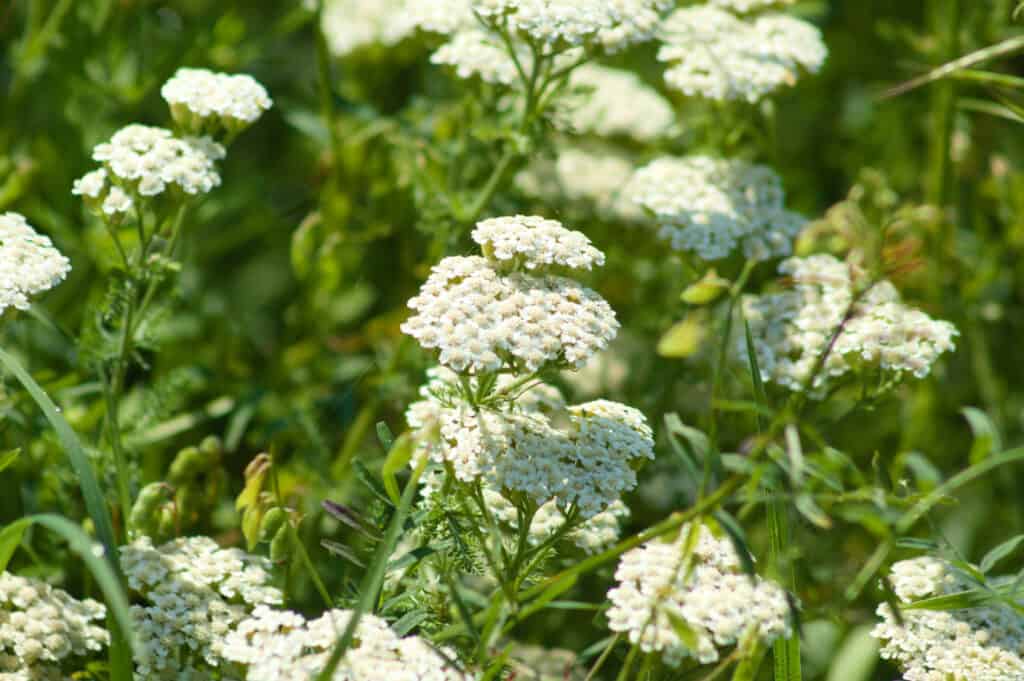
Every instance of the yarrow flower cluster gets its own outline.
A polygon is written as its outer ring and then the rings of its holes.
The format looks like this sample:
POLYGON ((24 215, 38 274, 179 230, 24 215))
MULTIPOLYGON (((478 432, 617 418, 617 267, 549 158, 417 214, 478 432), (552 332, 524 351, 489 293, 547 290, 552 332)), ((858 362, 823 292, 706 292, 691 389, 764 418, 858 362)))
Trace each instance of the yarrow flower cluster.
POLYGON ((0 681, 37 681, 66 678, 60 669, 72 658, 84 658, 100 651, 109 644, 109 635, 102 624, 106 614, 105 606, 93 600, 77 600, 65 592, 38 580, 16 576, 6 572, 0 572, 0 681))
MULTIPOLYGON (((225 156, 225 148, 208 137, 196 138, 176 138, 170 130, 133 123, 115 133, 110 141, 96 146, 93 152, 93 159, 103 164, 104 174, 90 173, 75 183, 73 193, 96 199, 110 197, 108 183, 114 183, 132 195, 152 197, 174 189, 188 195, 205 194, 220 185, 221 179, 214 164, 225 156)), ((111 213, 124 211, 111 209, 111 213)))
POLYGON ((794 0, 708 0, 707 5, 727 10, 735 13, 744 14, 780 6, 793 4, 794 0))
MULTIPOLYGON (((954 339, 959 334, 950 322, 934 320, 924 313, 901 304, 898 290, 888 281, 877 282, 859 297, 856 291, 859 281, 851 266, 829 255, 815 255, 804 258, 791 258, 781 263, 779 271, 791 284, 791 288, 779 293, 748 297, 743 300, 743 310, 749 324, 763 380, 771 381, 795 391, 802 390, 837 330, 841 330, 811 388, 812 396, 820 395, 836 380, 854 371, 878 371, 895 380, 908 373, 919 379, 927 376, 939 355, 955 349, 954 339)), ((747 356, 744 340, 741 354, 747 356)))
POLYGON ((10 212, 0 214, 0 315, 10 307, 22 310, 29 309, 30 297, 49 290, 64 280, 71 268, 69 260, 56 249, 49 238, 38 234, 29 224, 24 216, 17 213, 10 212))
POLYGON ((781 14, 770 14, 744 19, 716 7, 704 5, 679 9, 666 20, 662 28, 662 39, 665 44, 659 50, 658 59, 670 64, 664 75, 666 85, 687 95, 722 101, 743 100, 753 103, 783 87, 795 85, 802 72, 818 73, 827 58, 827 51, 819 30, 807 22, 781 14))
MULTIPOLYGON (((635 466, 654 457, 654 435, 641 412, 617 403, 602 400, 562 408, 547 394, 527 394, 504 409, 475 408, 463 402, 440 403, 436 395, 456 393, 453 386, 444 391, 436 379, 428 391, 429 399, 411 406, 406 418, 421 448, 418 456, 428 456, 434 463, 450 465, 457 479, 469 483, 479 481, 492 491, 501 495, 524 494, 540 506, 556 502, 543 524, 558 522, 554 513, 576 508, 583 519, 591 519, 610 508, 623 494, 636 486, 635 466), (556 414, 568 422, 565 428, 556 427, 556 414)), ((604 526, 614 519, 608 516, 595 522, 604 526)), ((581 539, 583 543, 598 541, 593 536, 581 539)), ((537 527, 538 534, 544 532, 543 525, 537 527)))
POLYGON ((611 153, 594 153, 578 148, 566 148, 559 151, 554 160, 538 159, 516 175, 515 182, 518 189, 530 196, 553 202, 564 201, 587 206, 594 215, 606 220, 612 219, 630 223, 643 222, 646 215, 640 207, 625 196, 623 189, 628 183, 635 170, 631 162, 622 156, 611 153))
POLYGON ((247 554, 237 549, 222 549, 208 537, 181 538, 155 548, 146 536, 121 549, 120 562, 130 588, 143 602, 132 607, 136 645, 135 653, 136 671, 138 678, 176 680, 184 677, 196 680, 220 678, 212 673, 224 664, 225 637, 258 606, 279 605, 284 600, 280 591, 271 585, 270 565, 267 559, 247 554))
MULTIPOLYGON (((872 636, 882 641, 881 656, 898 664, 906 681, 1021 681, 1024 677, 1024 619, 1007 605, 995 603, 953 610, 901 609, 899 618, 889 603, 880 604, 876 612, 883 620, 872 630, 872 636)), ((889 578, 901 604, 907 605, 926 598, 950 595, 977 587, 955 571, 948 562, 933 557, 922 557, 894 564, 889 578)))
POLYGON ((327 0, 324 4, 321 25, 330 52, 337 57, 345 57, 359 50, 375 45, 390 47, 398 44, 415 32, 417 24, 410 12, 408 0, 327 0))
POLYGON ((271 108, 272 102, 264 87, 249 75, 215 73, 205 69, 181 68, 161 87, 161 95, 169 106, 174 120, 191 134, 216 133, 223 130, 233 133, 241 131, 259 119, 263 113, 271 108))
MULTIPOLYGON (((480 29, 470 29, 457 32, 443 45, 431 55, 431 63, 452 67, 459 78, 466 79, 477 77, 488 83, 511 86, 520 78, 515 63, 496 34, 480 29)), ((528 55, 522 54, 522 58, 527 60, 528 55)))
POLYGON ((706 261, 724 258, 740 247, 747 258, 766 259, 790 254, 794 239, 807 223, 804 217, 785 208, 785 194, 779 176, 768 167, 741 161, 694 156, 683 158, 661 158, 638 170, 625 190, 625 196, 650 212, 656 218, 660 237, 670 242, 674 249, 693 252, 706 261))
POLYGON ((737 644, 752 630, 765 645, 790 634, 787 597, 775 583, 742 573, 739 559, 730 541, 717 538, 705 525, 697 528, 699 535, 690 565, 684 564, 685 550, 691 526, 686 524, 675 541, 653 540, 624 554, 614 576, 619 584, 607 593, 611 606, 607 612, 610 629, 624 634, 645 653, 660 653, 667 665, 678 666, 687 656, 707 665, 720 659, 719 649, 737 644), (696 638, 692 649, 680 637, 675 621, 684 622, 696 638))
POLYGON ((607 137, 623 136, 642 142, 651 142, 667 136, 675 126, 675 116, 671 103, 632 72, 593 64, 586 64, 574 70, 569 79, 569 88, 573 94, 560 105, 563 110, 566 128, 572 132, 607 137))
POLYGON ((401 327, 425 348, 438 351, 440 363, 460 373, 477 374, 511 368, 521 372, 535 372, 546 367, 579 367, 611 341, 620 327, 611 308, 600 295, 568 278, 544 272, 552 265, 571 268, 586 268, 603 262, 602 254, 591 246, 578 253, 572 249, 587 245, 585 238, 554 223, 536 218, 515 217, 482 222, 474 233, 490 257, 448 257, 435 266, 419 294, 407 303, 415 313, 401 327), (508 271, 513 265, 528 271, 508 271))
MULTIPOLYGON (((224 647, 226 656, 232 661, 247 666, 247 681, 306 681, 322 672, 341 633, 345 629, 353 613, 347 610, 330 610, 317 619, 307 620, 296 613, 260 607, 227 636, 224 647)), ((380 679, 393 679, 397 681, 471 681, 472 676, 459 670, 449 661, 456 658, 454 651, 443 649, 437 650, 417 636, 399 637, 390 629, 385 621, 370 614, 364 614, 360 619, 351 645, 331 679, 335 681, 376 681, 380 679)))

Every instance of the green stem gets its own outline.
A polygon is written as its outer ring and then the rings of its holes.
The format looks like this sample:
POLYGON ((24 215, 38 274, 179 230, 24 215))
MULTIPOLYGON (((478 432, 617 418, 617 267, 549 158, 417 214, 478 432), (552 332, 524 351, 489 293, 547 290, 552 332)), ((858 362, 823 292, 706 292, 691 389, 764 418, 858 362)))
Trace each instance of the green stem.
POLYGON ((725 318, 723 319, 719 351, 713 370, 710 394, 709 421, 709 438, 713 448, 718 449, 718 424, 717 413, 714 406, 717 401, 721 386, 722 378, 728 359, 733 321, 736 304, 757 264, 757 260, 750 258, 746 261, 738 279, 730 289, 725 318))

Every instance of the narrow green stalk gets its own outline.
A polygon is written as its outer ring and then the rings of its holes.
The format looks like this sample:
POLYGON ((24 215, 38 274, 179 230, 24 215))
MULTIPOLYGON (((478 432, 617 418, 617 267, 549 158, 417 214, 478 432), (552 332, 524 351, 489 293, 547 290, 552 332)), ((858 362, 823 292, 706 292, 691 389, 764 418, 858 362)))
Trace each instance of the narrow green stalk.
POLYGON ((709 420, 709 438, 713 448, 718 449, 718 420, 714 405, 717 401, 721 386, 722 378, 728 360, 732 328, 736 304, 758 262, 752 258, 746 261, 739 277, 730 289, 725 316, 722 323, 719 351, 713 369, 710 393, 709 420))
POLYGON ((622 637, 622 633, 617 633, 609 642, 600 656, 596 661, 589 671, 584 681, 593 681, 598 673, 601 669, 622 637))
POLYGON ((638 644, 633 644, 619 673, 616 678, 616 681, 633 681, 629 675, 640 651, 638 644))
MULTIPOLYGON (((768 510, 770 545, 770 560, 777 572, 777 576, 792 593, 796 587, 793 566, 784 556, 791 541, 790 519, 788 513, 788 508, 783 501, 776 499, 768 503, 768 510)), ((802 681, 802 674, 800 652, 800 637, 795 627, 789 638, 776 640, 773 645, 774 661, 774 681, 802 681)))

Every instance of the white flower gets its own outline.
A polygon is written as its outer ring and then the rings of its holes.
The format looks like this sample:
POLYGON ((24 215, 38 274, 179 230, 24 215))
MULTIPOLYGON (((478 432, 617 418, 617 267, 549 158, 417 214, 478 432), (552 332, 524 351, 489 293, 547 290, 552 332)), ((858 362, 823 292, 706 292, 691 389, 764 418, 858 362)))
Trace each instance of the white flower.
POLYGON ((517 82, 519 76, 515 64, 497 35, 483 30, 475 29, 467 29, 455 34, 431 56, 431 63, 453 67, 458 77, 464 79, 478 77, 485 82, 509 86, 517 82))
POLYGON ((592 355, 609 344, 619 327, 611 307, 595 292, 563 277, 515 272, 504 274, 497 271, 488 259, 477 257, 450 257, 437 264, 418 294, 407 304, 416 313, 402 325, 402 331, 413 337, 426 349, 438 350, 440 363, 460 373, 494 372, 509 365, 530 373, 548 365, 580 367, 592 355))
POLYGON ((0 571, 0 678, 7 678, 6 671, 22 672, 25 680, 60 678, 61 667, 72 657, 84 658, 100 651, 109 644, 109 635, 103 625, 106 614, 105 606, 92 600, 77 600, 65 592, 36 579, 20 577, 0 571))
POLYGON ((473 240, 480 245, 485 255, 499 266, 523 267, 527 270, 538 270, 554 266, 580 270, 589 270, 595 266, 603 266, 605 259, 604 254, 593 246, 590 241, 583 233, 566 229, 557 221, 534 216, 515 216, 489 219, 478 223, 472 233, 473 240))
POLYGON ((748 258, 764 259, 790 254, 793 240, 807 222, 803 217, 785 209, 785 195, 779 176, 769 168, 743 161, 715 159, 703 155, 684 158, 661 158, 638 170, 625 191, 625 195, 654 215, 659 226, 659 235, 670 243, 674 249, 694 252, 705 261, 728 257, 739 245, 748 258))
MULTIPOLYGON (((850 266, 829 255, 817 255, 804 258, 792 258, 783 262, 778 270, 792 283, 791 288, 780 293, 746 297, 743 302, 744 314, 749 324, 763 379, 797 391, 802 389, 850 309, 850 316, 829 353, 826 361, 811 387, 811 396, 819 396, 837 379, 857 370, 877 370, 897 379, 907 373, 921 379, 930 373, 931 367, 941 354, 954 350, 957 331, 949 322, 933 320, 927 315, 902 304, 896 289, 887 280, 875 284, 850 308, 855 296, 855 278, 850 266)), ((746 356, 745 339, 738 348, 738 355, 746 356)))
POLYGON ((731 11, 735 13, 744 14, 765 9, 779 6, 792 4, 796 0, 708 0, 707 4, 711 6, 731 11))
MULTIPOLYGON (((306 620, 298 614, 259 608, 226 637, 224 649, 228 660, 248 666, 247 681, 306 681, 322 671, 338 638, 352 616, 352 611, 331 610, 315 620, 306 620)), ((336 681, 375 681, 382 679, 401 681, 472 681, 472 676, 459 670, 447 660, 457 658, 453 650, 436 649, 416 636, 399 638, 382 619, 366 613, 359 620, 353 641, 332 677, 336 681)))
POLYGON ((645 216, 643 210, 625 196, 623 192, 635 170, 631 162, 624 157, 611 153, 593 153, 577 148, 567 148, 559 151, 554 161, 538 159, 516 175, 515 182, 518 188, 526 194, 552 202, 564 200, 588 206, 596 216, 604 220, 632 223, 644 222, 645 216))
POLYGON ((137 645, 135 661, 137 678, 172 680, 182 678, 212 678, 206 670, 219 667, 225 659, 225 641, 229 633, 257 607, 280 604, 284 599, 280 591, 271 585, 270 564, 267 559, 249 555, 237 549, 222 549, 208 537, 181 538, 155 548, 148 538, 144 537, 121 549, 120 562, 130 588, 143 601, 132 608, 137 645))
POLYGON ((29 297, 49 290, 64 280, 71 267, 69 260, 56 249, 49 238, 36 233, 23 216, 17 213, 10 212, 0 214, 0 314, 10 307, 22 310, 29 309, 29 297))
MULTIPOLYGON (((872 635, 882 641, 881 656, 898 664, 906 681, 933 681, 937 679, 956 681, 1024 681, 1024 622, 1019 613, 994 600, 989 604, 953 610, 902 609, 898 618, 889 604, 881 604, 876 611, 883 621, 874 628, 872 635)), ((948 595, 978 587, 955 572, 948 562, 931 557, 922 557, 893 564, 890 579, 901 605, 926 598, 948 595)))
POLYGON ((828 55, 819 30, 807 22, 783 15, 764 15, 748 21, 711 6, 697 6, 677 10, 665 22, 662 28, 663 45, 658 54, 658 60, 671 64, 664 75, 667 86, 690 96, 698 96, 714 100, 745 100, 753 103, 784 86, 794 86, 802 71, 817 73, 828 55))
POLYGON ((99 168, 74 181, 72 190, 72 194, 81 196, 88 207, 100 214, 110 217, 128 215, 134 208, 134 201, 131 196, 120 187, 110 182, 107 171, 103 168, 99 168))
POLYGON ((790 634, 787 599, 781 588, 769 581, 743 574, 734 548, 727 539, 717 539, 705 525, 694 528, 699 534, 691 565, 684 564, 684 550, 692 526, 686 524, 674 541, 653 540, 624 554, 615 574, 618 585, 609 591, 608 597, 612 605, 607 612, 610 630, 627 634, 631 643, 638 644, 643 652, 660 653, 667 664, 677 666, 688 656, 704 665, 719 661, 719 649, 737 644, 752 627, 765 645, 790 634), (683 621, 694 634, 696 648, 691 650, 681 638, 673 620, 683 621))
POLYGON ((97 145, 93 152, 93 159, 103 163, 109 178, 144 197, 157 196, 172 187, 191 195, 207 193, 220 184, 220 178, 214 163, 225 156, 224 148, 208 138, 175 138, 169 130, 136 124, 132 124, 118 131, 109 142, 97 145))
POLYGON ((250 76, 242 74, 233 75, 213 72, 205 69, 181 68, 161 87, 161 95, 170 107, 175 121, 191 132, 215 131, 223 127, 231 131, 238 131, 255 122, 272 106, 272 101, 263 86, 250 76))
POLYGON ((330 52, 337 57, 344 57, 358 50, 374 45, 389 47, 396 45, 413 33, 417 25, 410 13, 411 5, 407 0, 326 0, 322 17, 322 27, 330 52))
POLYGON ((631 72, 592 64, 586 64, 574 70, 569 79, 570 89, 575 92, 559 104, 567 117, 567 128, 573 132, 604 137, 624 136, 643 142, 649 142, 668 136, 675 124, 675 115, 671 104, 656 91, 631 72))
POLYGON ((406 10, 413 25, 425 31, 446 35, 469 29, 480 28, 480 24, 473 11, 473 0, 407 0, 407 6, 406 10))

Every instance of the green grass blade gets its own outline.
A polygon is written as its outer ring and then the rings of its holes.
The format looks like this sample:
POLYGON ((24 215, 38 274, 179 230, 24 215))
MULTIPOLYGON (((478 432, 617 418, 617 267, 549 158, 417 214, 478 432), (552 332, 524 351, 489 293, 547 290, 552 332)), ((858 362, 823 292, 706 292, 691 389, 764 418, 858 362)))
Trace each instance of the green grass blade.
POLYGON ((418 490, 418 481, 426 466, 427 459, 425 456, 407 483, 384 536, 377 549, 374 559, 359 588, 360 599, 346 627, 338 639, 324 668, 316 678, 320 681, 329 681, 352 643, 360 620, 363 614, 371 611, 376 601, 386 573, 386 569, 413 500, 418 490))
MULTIPOLYGON (((778 577, 784 582, 786 588, 791 591, 796 587, 792 566, 782 559, 785 548, 790 542, 789 520, 785 504, 780 501, 771 501, 768 506, 771 561, 778 573, 778 577)), ((773 645, 774 671, 774 681, 802 681, 802 674, 800 652, 800 633, 798 629, 796 613, 792 611, 791 616, 794 630, 789 638, 776 640, 773 645)))

